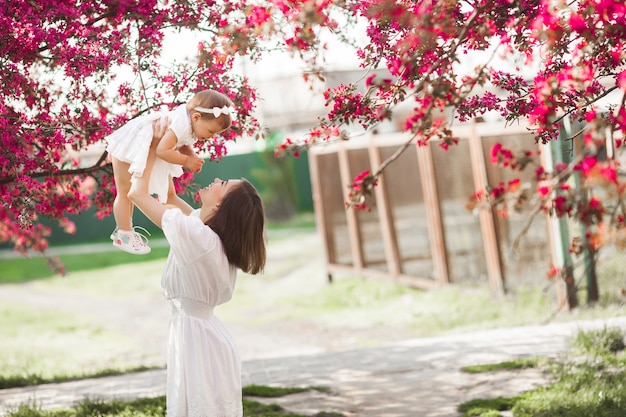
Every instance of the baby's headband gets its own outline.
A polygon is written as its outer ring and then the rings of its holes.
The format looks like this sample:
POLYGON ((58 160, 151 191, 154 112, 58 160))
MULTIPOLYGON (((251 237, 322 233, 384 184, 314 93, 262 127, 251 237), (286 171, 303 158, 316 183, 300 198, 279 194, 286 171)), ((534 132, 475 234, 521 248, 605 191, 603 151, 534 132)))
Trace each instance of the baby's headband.
POLYGON ((194 108, 194 110, 202 113, 206 113, 214 115, 215 118, 219 117, 221 114, 228 115, 234 112, 235 110, 232 106, 214 107, 210 108, 200 107, 199 106, 194 108))

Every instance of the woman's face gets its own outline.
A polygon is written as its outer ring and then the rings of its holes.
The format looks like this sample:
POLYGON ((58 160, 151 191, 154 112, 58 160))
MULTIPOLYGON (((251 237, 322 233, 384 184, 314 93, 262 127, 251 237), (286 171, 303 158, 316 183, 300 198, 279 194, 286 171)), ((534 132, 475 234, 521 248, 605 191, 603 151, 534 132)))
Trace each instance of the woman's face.
POLYGON ((203 207, 212 207, 220 204, 224 196, 230 189, 239 185, 242 180, 222 180, 219 178, 215 178, 213 182, 206 187, 202 188, 198 193, 203 207))

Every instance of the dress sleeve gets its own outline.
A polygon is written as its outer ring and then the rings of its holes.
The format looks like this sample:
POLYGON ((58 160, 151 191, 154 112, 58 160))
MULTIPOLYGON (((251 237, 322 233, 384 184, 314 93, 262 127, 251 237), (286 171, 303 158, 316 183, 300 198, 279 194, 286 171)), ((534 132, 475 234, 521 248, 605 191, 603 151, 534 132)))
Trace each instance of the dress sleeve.
POLYGON ((184 145, 193 145, 195 142, 195 138, 191 130, 190 116, 187 111, 185 104, 179 106, 170 113, 169 117, 171 118, 170 129, 173 131, 177 138, 177 147, 184 145))
POLYGON ((206 256, 209 252, 214 251, 219 243, 219 238, 215 232, 209 227, 203 224, 195 212, 188 216, 184 215, 180 209, 176 208, 172 208, 165 211, 162 217, 162 229, 177 263, 182 266, 189 264, 201 256, 206 256))

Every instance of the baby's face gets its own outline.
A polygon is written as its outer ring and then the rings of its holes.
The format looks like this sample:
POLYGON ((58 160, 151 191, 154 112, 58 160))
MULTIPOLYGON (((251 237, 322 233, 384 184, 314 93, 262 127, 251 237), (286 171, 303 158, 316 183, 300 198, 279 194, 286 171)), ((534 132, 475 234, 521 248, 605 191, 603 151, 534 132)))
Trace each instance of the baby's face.
POLYGON ((212 138, 217 134, 218 134, 226 130, 221 128, 221 124, 215 119, 204 119, 200 117, 196 118, 192 116, 192 130, 196 137, 200 140, 204 140, 212 138))

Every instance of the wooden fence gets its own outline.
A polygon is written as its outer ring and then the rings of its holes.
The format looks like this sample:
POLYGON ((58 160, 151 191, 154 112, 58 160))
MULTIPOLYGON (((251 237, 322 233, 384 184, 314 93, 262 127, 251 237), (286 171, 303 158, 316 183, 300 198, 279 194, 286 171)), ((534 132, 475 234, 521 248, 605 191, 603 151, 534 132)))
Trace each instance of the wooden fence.
MULTIPOLYGON (((477 123, 453 129, 460 142, 445 152, 434 140, 426 147, 412 145, 384 171, 372 197, 366 200, 372 211, 358 211, 344 206, 352 179, 363 170, 373 170, 409 138, 404 134, 381 134, 313 148, 308 154, 315 211, 325 249, 328 278, 332 279, 333 274, 345 273, 389 279, 419 288, 431 288, 454 282, 470 285, 483 285, 488 282, 494 294, 502 294, 506 289, 521 285, 543 284, 551 259, 550 228, 544 215, 538 216, 525 233, 516 251, 512 249, 512 243, 525 226, 530 212, 511 213, 504 219, 487 206, 471 211, 466 208, 470 195, 488 185, 507 181, 521 174, 490 164, 490 150, 494 143, 501 142, 508 148, 523 149, 536 146, 532 135, 523 127, 508 127, 498 124, 477 123)), ((529 173, 522 173, 522 182, 532 181, 532 168, 529 173)))

